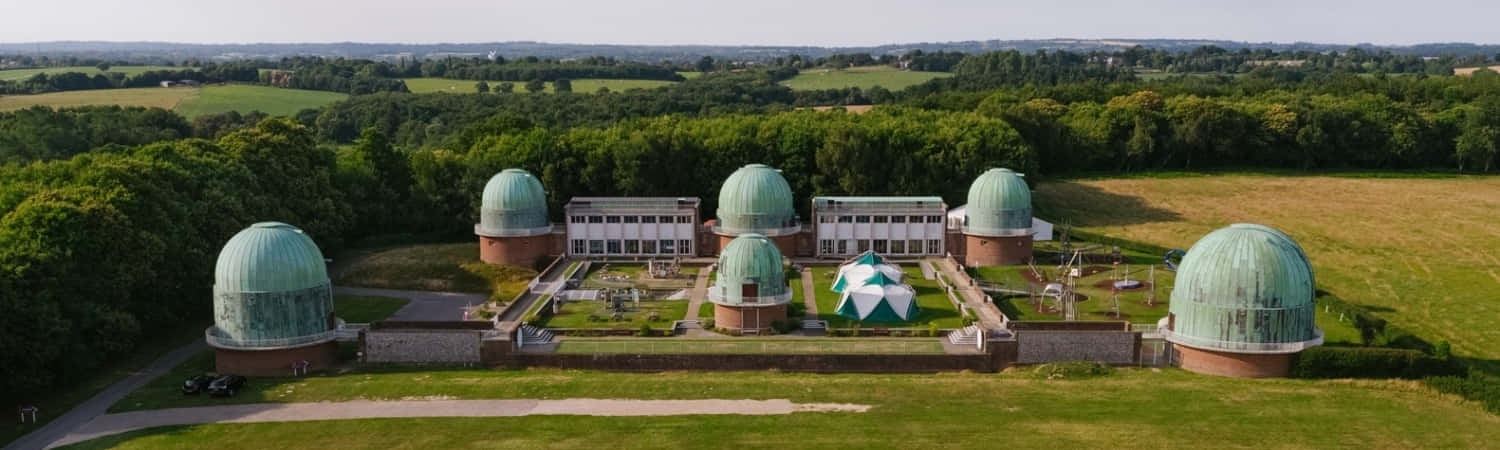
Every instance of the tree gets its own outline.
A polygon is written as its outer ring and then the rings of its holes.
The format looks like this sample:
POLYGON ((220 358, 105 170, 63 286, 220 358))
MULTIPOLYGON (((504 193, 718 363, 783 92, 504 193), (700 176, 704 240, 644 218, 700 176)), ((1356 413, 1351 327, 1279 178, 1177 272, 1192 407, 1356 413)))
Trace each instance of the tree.
POLYGON ((545 82, 540 79, 532 79, 525 84, 526 90, 531 93, 537 93, 542 92, 545 88, 545 82))
POLYGON ((110 64, 106 62, 102 62, 98 64, 97 63, 96 67, 99 71, 103 72, 107 71, 111 68, 111 64, 110 64))
POLYGON ((572 92, 572 87, 570 79, 558 79, 553 82, 554 87, 554 91, 560 93, 568 93, 572 92))
POLYGON ((712 71, 715 67, 715 60, 710 56, 703 56, 695 65, 696 70, 700 72, 708 72, 712 71))
POLYGON ((479 81, 475 86, 476 91, 482 94, 490 92, 490 88, 489 84, 485 81, 479 81))
POLYGON ((500 93, 512 93, 514 90, 514 83, 508 82, 502 82, 497 85, 496 91, 500 93))

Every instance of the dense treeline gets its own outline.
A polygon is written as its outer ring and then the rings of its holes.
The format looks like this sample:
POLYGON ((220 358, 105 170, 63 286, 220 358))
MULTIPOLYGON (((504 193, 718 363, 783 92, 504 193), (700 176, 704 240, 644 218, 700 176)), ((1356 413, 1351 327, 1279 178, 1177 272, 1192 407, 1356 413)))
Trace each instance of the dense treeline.
POLYGON ((673 68, 629 62, 621 62, 608 58, 590 58, 573 62, 548 61, 530 57, 507 61, 500 57, 493 61, 485 59, 463 59, 453 58, 424 61, 420 65, 412 64, 401 67, 404 76, 412 77, 416 76, 496 81, 518 81, 598 78, 679 81, 685 80, 673 68))
POLYGON ((53 74, 41 73, 20 81, 0 81, 0 94, 32 94, 63 91, 143 87, 158 87, 162 81, 176 81, 189 80, 205 83, 230 82, 254 82, 259 78, 255 63, 245 62, 234 63, 209 64, 194 68, 184 68, 180 70, 161 70, 149 71, 127 77, 123 73, 102 71, 94 74, 71 72, 53 74))
POLYGON ((1357 48, 1341 52, 1296 51, 1278 52, 1267 49, 1244 48, 1234 51, 1212 46, 1204 46, 1185 53, 1146 49, 1138 46, 1124 51, 1108 54, 1117 58, 1121 66, 1181 73, 1247 73, 1259 67, 1272 66, 1345 71, 1356 73, 1422 73, 1436 75, 1449 75, 1454 67, 1486 64, 1488 58, 1483 55, 1456 56, 1446 55, 1429 58, 1407 54, 1395 54, 1388 51, 1373 52, 1357 48))
POLYGON ((386 64, 365 60, 351 60, 339 59, 325 60, 321 58, 290 58, 282 61, 277 67, 284 70, 267 71, 259 74, 259 82, 278 87, 336 92, 358 95, 380 92, 410 92, 403 80, 390 78, 393 74, 386 64))
POLYGON ((164 109, 131 108, 97 106, 92 107, 58 110, 42 107, 35 107, 8 112, 0 112, 0 164, 62 159, 106 145, 137 146, 160 141, 176 140, 193 135, 193 128, 180 116, 164 109))

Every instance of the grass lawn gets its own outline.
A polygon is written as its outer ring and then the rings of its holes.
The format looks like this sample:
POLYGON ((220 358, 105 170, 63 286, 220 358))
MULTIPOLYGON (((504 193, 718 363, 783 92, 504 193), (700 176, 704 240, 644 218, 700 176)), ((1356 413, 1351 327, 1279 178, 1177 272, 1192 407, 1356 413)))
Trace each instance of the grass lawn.
POLYGON ((149 66, 112 66, 109 70, 102 72, 93 66, 71 66, 67 67, 58 67, 0 70, 0 81, 22 81, 40 73, 46 73, 50 75, 75 72, 84 74, 91 77, 96 74, 117 72, 124 74, 128 77, 137 75, 147 71, 166 70, 176 71, 190 69, 186 67, 149 66))
POLYGON ((338 316, 349 323, 366 323, 383 320, 402 308, 409 302, 407 299, 375 296, 353 296, 339 295, 334 297, 334 306, 338 316))
POLYGON ((1500 177, 1445 176, 1433 177, 1372 174, 1313 176, 1290 174, 1161 174, 1143 177, 1047 182, 1037 185, 1034 199, 1040 217, 1059 223, 1068 222, 1085 230, 1166 247, 1186 249, 1208 232, 1235 222, 1257 222, 1288 232, 1306 250, 1314 266, 1319 288, 1346 302, 1369 308, 1395 326, 1408 330, 1429 341, 1449 340, 1457 354, 1494 360, 1500 357, 1500 294, 1500 193, 1500 177))
POLYGON ((794 338, 725 338, 721 339, 649 338, 590 338, 568 337, 561 341, 557 353, 574 354, 617 353, 662 354, 702 353, 725 354, 944 354, 942 342, 937 338, 916 339, 904 338, 821 338, 800 339, 794 338))
POLYGON ((697 315, 700 319, 710 319, 714 318, 714 304, 709 302, 705 300, 700 306, 697 315))
POLYGON ((573 301, 565 302, 560 312, 545 320, 542 326, 554 328, 638 329, 644 323, 656 328, 668 328, 673 320, 681 320, 686 314, 688 300, 659 300, 643 301, 637 306, 627 300, 625 304, 626 312, 622 313, 624 320, 618 321, 611 320, 613 310, 607 307, 604 301, 573 301), (654 312, 658 314, 658 321, 649 321, 649 315, 654 312), (601 321, 589 321, 589 315, 597 316, 601 321))
POLYGON ((508 301, 524 290, 531 279, 538 274, 529 268, 485 264, 479 260, 478 243, 468 243, 412 245, 373 250, 351 252, 339 257, 348 261, 338 261, 332 275, 337 285, 346 286, 412 290, 453 291, 491 294, 492 299, 508 301))
MULTIPOLYGON (((1152 324, 1168 313, 1168 304, 1174 273, 1158 267, 1156 273, 1155 299, 1150 306, 1145 302, 1152 289, 1119 291, 1120 318, 1113 313, 1113 303, 1110 288, 1099 287, 1100 283, 1111 282, 1112 276, 1106 265, 1091 265, 1085 268, 1102 271, 1078 279, 1076 283, 1078 290, 1087 299, 1076 304, 1080 320, 1127 320, 1133 323, 1152 324)), ((1051 300, 1039 296, 1040 308, 1032 304, 1027 296, 1020 296, 1007 299, 1012 308, 1002 308, 1012 320, 1062 320, 1062 313, 1051 300)), ((1009 289, 1027 290, 1028 286, 1039 294, 1046 285, 1033 285, 1024 278, 1023 273, 1031 270, 1026 266, 994 266, 971 269, 979 279, 999 282, 1009 289)), ((1047 279, 1060 283, 1061 276, 1056 267, 1049 264, 1036 267, 1047 279)), ((1147 281, 1149 268, 1145 266, 1129 266, 1131 280, 1147 281)), ((1126 271, 1126 266, 1122 265, 1119 270, 1126 271)), ((999 296, 994 296, 998 302, 1002 300, 999 296)))
POLYGON ((669 279, 644 279, 647 273, 645 264, 615 263, 603 263, 597 262, 591 266, 590 271, 582 282, 580 287, 588 289, 609 288, 668 289, 676 289, 693 288, 699 267, 690 266, 681 267, 678 277, 669 279))
POLYGON ((838 89, 856 87, 866 90, 875 86, 880 86, 892 91, 898 91, 910 86, 922 83, 935 78, 952 76, 948 73, 936 72, 907 71, 885 66, 869 66, 844 69, 814 69, 801 71, 797 76, 781 82, 781 84, 795 90, 807 90, 838 89))
MULTIPOLYGON (((615 79, 579 79, 571 81, 573 93, 594 93, 602 87, 606 87, 610 90, 617 92, 636 88, 647 89, 670 85, 676 83, 671 81, 651 80, 615 79)), ((406 78, 405 81, 409 90, 414 93, 429 93, 440 92, 473 94, 477 92, 476 88, 477 80, 468 80, 437 78, 406 78)), ((525 89, 525 82, 512 82, 514 86, 514 93, 529 93, 525 89)), ((504 81, 487 81, 493 92, 504 81)), ((543 93, 554 93, 554 83, 548 82, 543 93)))
MULTIPOLYGON (((925 327, 930 322, 935 323, 941 328, 958 328, 962 326, 961 316, 936 281, 923 279, 920 268, 915 265, 903 268, 906 274, 906 282, 916 291, 919 314, 915 319, 907 322, 885 324, 873 322, 863 323, 864 328, 881 327, 925 327)), ((818 308, 818 319, 828 321, 830 328, 849 328, 857 325, 857 321, 838 315, 835 311, 841 295, 831 290, 838 270, 838 266, 821 266, 812 268, 816 304, 818 308)))
POLYGON ((200 448, 210 442, 215 449, 308 448, 598 448, 603 441, 613 448, 955 448, 999 440, 1015 448, 1168 448, 1188 444, 1195 448, 1243 448, 1265 444, 1291 448, 1434 448, 1481 447, 1500 440, 1500 417, 1411 381, 1240 379, 1196 375, 1178 370, 1127 369, 1105 376, 1048 380, 1029 368, 998 374, 953 373, 933 375, 820 374, 762 372, 672 372, 641 374, 553 370, 456 370, 364 373, 277 379, 253 379, 239 397, 223 399, 187 397, 175 392, 177 380, 153 385, 116 405, 117 410, 232 403, 341 401, 354 399, 453 398, 787 399, 797 402, 829 402, 873 405, 866 413, 799 413, 794 416, 684 416, 638 417, 538 416, 498 418, 429 418, 184 426, 141 431, 83 443, 78 448, 200 448))
POLYGON ((113 89, 72 91, 30 95, 20 95, 0 96, 0 111, 8 111, 37 106, 45 106, 55 108, 61 108, 100 105, 110 105, 148 107, 172 109, 178 106, 183 101, 196 95, 199 89, 191 88, 133 88, 131 89, 113 89))
POLYGON ((190 119, 200 115, 236 111, 242 112, 261 111, 274 116, 290 116, 303 109, 316 108, 348 98, 346 94, 332 92, 281 88, 251 85, 233 84, 208 86, 201 89, 196 97, 187 98, 177 106, 176 111, 190 119))

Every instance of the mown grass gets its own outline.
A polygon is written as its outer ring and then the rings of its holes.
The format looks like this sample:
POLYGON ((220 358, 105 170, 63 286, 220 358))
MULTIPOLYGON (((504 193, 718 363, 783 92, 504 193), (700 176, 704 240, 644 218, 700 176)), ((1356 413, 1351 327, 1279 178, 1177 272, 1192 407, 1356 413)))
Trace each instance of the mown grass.
POLYGON ((0 111, 8 111, 37 106, 44 106, 54 108, 62 108, 99 105, 110 105, 148 107, 172 109, 185 100, 196 95, 199 90, 192 88, 135 88, 131 89, 113 89, 72 91, 30 95, 18 95, 0 96, 0 111))
POLYGON ((932 79, 952 76, 948 73, 936 72, 907 71, 885 66, 871 66, 842 69, 813 69, 801 71, 797 76, 781 82, 781 84, 795 90, 839 89, 857 87, 864 90, 877 86, 893 91, 897 91, 932 79))
POLYGON ((478 259, 479 251, 477 243, 458 243, 454 244, 431 244, 403 246, 349 254, 350 261, 341 261, 334 275, 335 283, 342 286, 365 287, 393 289, 465 292, 490 294, 492 299, 508 301, 524 290, 528 282, 537 275, 535 271, 527 268, 486 264, 478 259))
POLYGON ((338 317, 349 323, 367 323, 384 320, 409 303, 408 299, 376 296, 355 296, 339 295, 334 297, 334 305, 338 317))
POLYGON ((243 112, 260 111, 275 116, 291 116, 303 109, 316 108, 348 98, 347 94, 321 91, 279 88, 266 86, 232 84, 207 86, 200 89, 197 96, 186 99, 176 106, 175 110, 190 119, 202 115, 234 111, 243 112))
POLYGON ((1110 375, 1045 379, 1030 367, 1001 374, 956 373, 928 375, 820 374, 761 372, 676 372, 636 374, 551 370, 501 371, 477 370, 365 373, 277 380, 255 379, 239 397, 227 399, 188 398, 164 388, 155 407, 220 403, 339 401, 354 399, 449 398, 503 398, 776 399, 873 405, 866 413, 800 413, 789 416, 682 416, 636 417, 538 416, 501 418, 441 418, 204 425, 147 430, 83 443, 76 448, 190 448, 255 449, 271 447, 326 448, 596 448, 605 441, 613 448, 970 448, 979 442, 1002 442, 1015 448, 1164 448, 1168 447, 1219 448, 1273 447, 1292 448, 1484 447, 1500 439, 1500 418, 1452 396, 1439 394, 1411 381, 1246 380, 1195 375, 1177 370, 1123 369, 1110 375))
POLYGON ((66 67, 56 67, 0 70, 0 81, 23 81, 34 76, 39 73, 45 73, 52 75, 66 73, 81 73, 91 77, 96 74, 115 73, 121 73, 127 76, 135 76, 147 71, 166 70, 175 71, 189 69, 184 67, 152 66, 113 66, 107 71, 99 71, 97 67, 91 66, 70 66, 66 67))
MULTIPOLYGON (((909 321, 890 323, 866 322, 861 325, 865 328, 880 327, 924 327, 931 323, 935 323, 941 328, 958 328, 962 326, 961 316, 936 281, 923 279, 920 268, 913 266, 903 268, 906 274, 905 282, 915 290, 919 312, 917 317, 909 321)), ((818 311, 818 319, 827 321, 830 328, 845 328, 860 326, 860 322, 837 314, 836 308, 842 294, 830 290, 838 272, 838 266, 812 267, 814 297, 818 311)), ((797 279, 796 290, 801 291, 801 282, 797 279)))
MULTIPOLYGON (((595 93, 602 87, 617 92, 633 89, 649 89, 674 84, 676 82, 656 80, 610 79, 571 79, 572 93, 595 93)), ((414 93, 433 93, 438 92, 471 94, 476 93, 477 80, 468 80, 437 78, 406 78, 405 81, 409 90, 414 93)), ((526 94, 525 82, 509 82, 514 85, 513 93, 526 94)), ((492 92, 496 92, 497 87, 505 81, 487 81, 492 92)), ((542 93, 555 93, 555 85, 549 81, 542 93)))
POLYGON ((1312 261, 1320 289, 1345 302, 1365 308, 1428 341, 1449 340, 1457 354, 1494 360, 1500 357, 1500 328, 1494 324, 1500 316, 1500 181, 1500 177, 1451 176, 1447 177, 1285 176, 1270 174, 1218 174, 1198 176, 1142 177, 1045 182, 1036 187, 1034 199, 1040 217, 1089 231, 1167 247, 1186 249, 1206 233, 1235 222, 1256 222, 1284 230, 1300 243, 1312 261))
POLYGON ((898 338, 815 338, 803 339, 783 337, 763 338, 723 338, 697 339, 675 338, 670 339, 634 338, 587 338, 569 337, 562 341, 557 351, 563 354, 599 354, 603 353, 638 354, 944 354, 944 349, 940 340, 935 338, 920 339, 898 338))
POLYGON ((543 326, 553 328, 637 329, 643 324, 658 328, 668 328, 672 321, 681 319, 685 316, 689 300, 655 300, 641 301, 638 306, 626 299, 625 306, 626 311, 621 314, 623 320, 612 320, 613 310, 604 301, 573 301, 565 302, 559 313, 551 316, 543 322, 543 326), (659 318, 654 321, 649 320, 651 313, 656 313, 659 318), (591 315, 601 320, 595 321, 588 320, 591 315))

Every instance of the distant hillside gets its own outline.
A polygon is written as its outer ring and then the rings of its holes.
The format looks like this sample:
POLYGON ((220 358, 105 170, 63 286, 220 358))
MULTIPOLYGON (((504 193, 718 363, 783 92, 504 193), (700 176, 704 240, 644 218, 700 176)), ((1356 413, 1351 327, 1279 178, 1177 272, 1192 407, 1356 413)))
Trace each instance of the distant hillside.
POLYGON ((762 61, 795 54, 814 58, 843 53, 900 54, 919 49, 925 52, 952 51, 971 53, 1013 49, 1028 53, 1036 50, 1113 51, 1137 46, 1174 51, 1185 51, 1208 45, 1234 50, 1245 48, 1269 49, 1279 51, 1344 51, 1351 48, 1418 56, 1459 55, 1492 55, 1500 53, 1500 44, 1435 43, 1406 46, 1380 46, 1368 44, 1283 43, 1180 39, 1037 39, 910 43, 860 47, 661 45, 566 44, 531 42, 459 43, 425 44, 365 43, 227 44, 195 44, 152 42, 65 41, 34 43, 0 43, 0 55, 21 55, 40 54, 118 60, 157 58, 176 60, 191 58, 216 59, 278 58, 298 55, 379 59, 426 58, 449 56, 485 56, 492 53, 508 58, 531 56, 558 59, 604 56, 633 61, 656 62, 667 60, 681 62, 694 60, 704 56, 739 61, 762 61))

